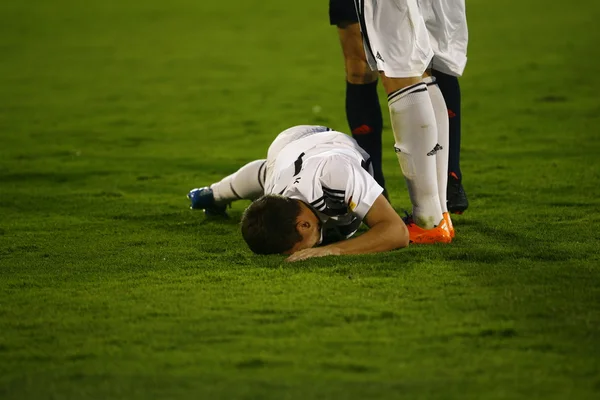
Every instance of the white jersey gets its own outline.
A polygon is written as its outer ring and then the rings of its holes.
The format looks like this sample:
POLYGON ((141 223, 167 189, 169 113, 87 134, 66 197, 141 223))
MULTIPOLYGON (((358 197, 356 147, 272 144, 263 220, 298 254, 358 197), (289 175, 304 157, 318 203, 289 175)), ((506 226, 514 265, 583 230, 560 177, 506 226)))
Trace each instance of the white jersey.
POLYGON ((267 179, 265 183, 265 194, 276 194, 299 200, 311 206, 322 222, 322 232, 321 241, 329 242, 349 237, 355 233, 376 199, 384 190, 372 177, 368 154, 349 136, 322 126, 305 126, 292 127, 281 133, 270 147, 267 162, 267 179))

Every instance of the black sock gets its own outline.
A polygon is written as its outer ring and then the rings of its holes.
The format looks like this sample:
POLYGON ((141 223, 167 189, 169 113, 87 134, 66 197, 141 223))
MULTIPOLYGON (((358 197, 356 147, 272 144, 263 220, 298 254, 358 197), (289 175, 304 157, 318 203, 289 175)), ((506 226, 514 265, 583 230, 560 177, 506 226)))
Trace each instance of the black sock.
POLYGON ((449 163, 448 171, 450 175, 454 175, 454 179, 462 180, 462 174, 460 168, 461 123, 461 96, 459 83, 457 77, 446 74, 433 69, 433 74, 442 93, 448 109, 449 119, 449 163))
POLYGON ((352 84, 347 81, 346 88, 346 114, 349 126, 353 137, 364 150, 370 155, 373 168, 375 180, 385 189, 385 182, 382 169, 382 115, 377 90, 377 81, 366 84, 352 84))

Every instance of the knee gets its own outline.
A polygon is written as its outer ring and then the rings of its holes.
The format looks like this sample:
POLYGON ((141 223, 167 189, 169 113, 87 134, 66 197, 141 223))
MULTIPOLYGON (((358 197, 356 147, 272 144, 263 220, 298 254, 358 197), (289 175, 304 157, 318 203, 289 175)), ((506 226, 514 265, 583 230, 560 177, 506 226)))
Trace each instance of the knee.
POLYGON ((388 95, 396 91, 416 84, 422 82, 422 78, 420 77, 394 78, 387 77, 382 74, 382 82, 385 90, 388 95))
POLYGON ((365 84, 375 82, 378 78, 378 72, 371 70, 366 60, 355 58, 345 59, 346 73, 346 78, 349 83, 356 84, 365 84))

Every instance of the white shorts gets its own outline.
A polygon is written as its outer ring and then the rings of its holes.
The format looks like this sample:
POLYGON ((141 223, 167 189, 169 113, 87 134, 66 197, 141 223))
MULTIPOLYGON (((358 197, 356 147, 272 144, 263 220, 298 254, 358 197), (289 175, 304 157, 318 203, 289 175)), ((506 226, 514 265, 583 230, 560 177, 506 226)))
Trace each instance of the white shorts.
POLYGON ((383 71, 386 76, 399 78, 416 77, 421 77, 429 65, 434 55, 427 30, 426 25, 416 0, 354 0, 363 36, 363 42, 368 63, 373 70, 383 71))
POLYGON ((425 21, 430 41, 434 54, 431 67, 434 69, 453 76, 461 76, 464 70, 467 60, 468 31, 467 27, 465 5, 465 0, 418 0, 419 5, 422 14, 425 21))
POLYGON ((271 178, 277 157, 283 148, 292 142, 320 132, 330 131, 331 129, 324 126, 304 125, 299 125, 287 129, 281 132, 274 140, 269 147, 267 154, 266 175, 265 182, 271 182, 271 178))

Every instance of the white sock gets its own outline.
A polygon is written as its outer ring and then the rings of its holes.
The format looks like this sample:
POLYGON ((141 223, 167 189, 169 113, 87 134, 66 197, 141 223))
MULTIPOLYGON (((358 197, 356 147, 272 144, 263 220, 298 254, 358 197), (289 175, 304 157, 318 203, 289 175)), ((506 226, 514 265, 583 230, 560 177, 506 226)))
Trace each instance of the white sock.
POLYGON ((437 84, 434 77, 428 77, 423 80, 428 86, 428 91, 434 110, 436 119, 438 136, 437 142, 441 147, 436 154, 436 162, 437 174, 438 190, 441 208, 443 213, 448 212, 447 205, 448 159, 449 161, 449 123, 447 107, 442 93, 437 84))
POLYGON ((437 179, 436 160, 435 155, 437 147, 437 127, 433 107, 425 83, 419 83, 392 93, 388 96, 388 100, 397 156, 406 181, 409 194, 413 207, 413 219, 421 228, 430 229, 441 222, 442 216, 438 190, 437 179))
POLYGON ((216 204, 227 204, 235 200, 243 199, 250 200, 256 199, 264 194, 264 186, 266 171, 266 160, 256 160, 247 164, 234 173, 215 183, 210 186, 213 192, 216 204))

